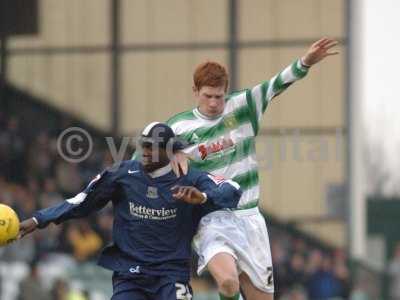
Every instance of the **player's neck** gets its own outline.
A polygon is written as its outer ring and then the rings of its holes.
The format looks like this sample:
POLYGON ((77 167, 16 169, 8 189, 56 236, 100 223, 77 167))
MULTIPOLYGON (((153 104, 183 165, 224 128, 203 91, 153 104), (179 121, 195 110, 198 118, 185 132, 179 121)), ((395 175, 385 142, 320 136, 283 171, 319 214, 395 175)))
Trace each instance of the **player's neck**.
POLYGON ((157 169, 151 172, 146 173, 152 178, 155 178, 163 176, 167 174, 172 171, 172 167, 171 167, 170 163, 169 163, 164 166, 157 169))
POLYGON ((194 109, 195 114, 199 117, 207 120, 214 120, 220 118, 222 115, 222 113, 217 115, 210 115, 205 112, 201 111, 199 107, 198 107, 194 109))

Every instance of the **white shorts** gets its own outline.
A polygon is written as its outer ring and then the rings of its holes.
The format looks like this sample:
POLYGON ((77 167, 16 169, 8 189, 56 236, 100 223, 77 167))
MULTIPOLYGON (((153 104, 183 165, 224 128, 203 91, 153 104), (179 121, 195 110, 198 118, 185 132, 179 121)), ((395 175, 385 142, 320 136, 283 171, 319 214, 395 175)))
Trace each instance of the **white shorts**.
POLYGON ((254 286, 267 293, 274 293, 272 261, 268 232, 264 218, 260 213, 257 207, 251 209, 232 211, 217 211, 209 214, 201 219, 198 231, 193 240, 194 248, 199 256, 198 272, 199 276, 206 268, 209 261, 218 253, 228 253, 235 258, 239 272, 245 272, 249 277, 254 286))

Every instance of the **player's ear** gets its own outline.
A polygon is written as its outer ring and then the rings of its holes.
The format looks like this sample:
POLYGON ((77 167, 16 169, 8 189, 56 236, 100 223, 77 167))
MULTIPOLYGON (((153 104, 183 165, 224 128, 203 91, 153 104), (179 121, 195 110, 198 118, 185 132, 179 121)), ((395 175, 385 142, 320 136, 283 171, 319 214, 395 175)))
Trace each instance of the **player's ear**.
POLYGON ((165 162, 169 162, 171 161, 170 157, 172 156, 170 154, 169 156, 169 151, 165 150, 167 149, 160 148, 158 151, 160 157, 159 158, 160 161, 165 162))
POLYGON ((195 94, 199 92, 198 88, 194 85, 192 87, 193 94, 194 92, 195 94))

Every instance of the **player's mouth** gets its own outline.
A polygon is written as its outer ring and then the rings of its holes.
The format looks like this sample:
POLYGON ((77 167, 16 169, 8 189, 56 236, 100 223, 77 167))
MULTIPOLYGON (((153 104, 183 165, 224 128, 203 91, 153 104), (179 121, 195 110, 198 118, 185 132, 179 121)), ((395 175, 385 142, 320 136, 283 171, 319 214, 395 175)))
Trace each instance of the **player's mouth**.
POLYGON ((152 164, 153 163, 152 156, 142 156, 142 160, 143 164, 148 165, 148 164, 152 164))
POLYGON ((209 106, 208 110, 208 114, 212 116, 220 115, 222 112, 220 108, 216 107, 210 108, 209 106))

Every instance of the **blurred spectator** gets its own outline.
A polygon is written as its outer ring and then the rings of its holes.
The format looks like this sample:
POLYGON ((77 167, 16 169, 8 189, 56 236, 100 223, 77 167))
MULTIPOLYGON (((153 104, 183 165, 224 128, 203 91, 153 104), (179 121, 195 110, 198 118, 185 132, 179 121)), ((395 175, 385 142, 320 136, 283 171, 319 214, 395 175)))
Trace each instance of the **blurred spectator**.
POLYGON ((25 174, 22 170, 23 170, 25 154, 25 146, 23 138, 21 136, 19 128, 19 122, 17 118, 11 117, 8 121, 5 130, 0 130, 0 174, 4 175, 7 178, 12 180, 16 182, 23 182, 25 174))
POLYGON ((82 293, 78 291, 70 291, 68 295, 67 300, 88 300, 88 298, 82 293))
POLYGON ((15 208, 15 204, 12 198, 10 184, 6 182, 5 178, 1 176, 0 177, 0 199, 1 203, 8 205, 14 208, 15 208))
POLYGON ((18 300, 30 300, 35 299, 46 300, 50 300, 50 294, 43 288, 41 283, 39 279, 37 265, 34 261, 30 266, 30 273, 20 284, 18 300))
POLYGON ((305 289, 300 286, 295 286, 297 287, 292 288, 288 293, 281 298, 283 300, 307 300, 307 296, 304 290, 305 289))
POLYGON ((53 287, 51 291, 51 300, 89 300, 89 296, 87 292, 88 291, 83 291, 83 292, 75 290, 70 289, 68 283, 63 279, 59 278, 54 282, 53 287))
POLYGON ((391 300, 400 300, 400 243, 398 243, 395 248, 394 254, 392 259, 390 261, 388 267, 390 278, 390 294, 391 300))
POLYGON ((312 250, 308 258, 306 268, 306 273, 309 277, 310 276, 313 274, 314 274, 321 269, 323 259, 323 255, 321 251, 316 249, 312 250))
POLYGON ((66 281, 62 279, 57 279, 54 283, 52 288, 51 291, 51 299, 54 300, 68 300, 68 285, 66 281))
POLYGON ((371 273, 364 269, 360 268, 355 276, 354 286, 350 294, 350 300, 373 300, 377 299, 388 300, 379 296, 379 277, 375 276, 371 273))
POLYGON ((350 298, 350 300, 370 300, 370 299, 367 293, 365 288, 361 286, 357 286, 357 284, 354 289, 351 293, 350 298))
POLYGON ((21 186, 15 186, 14 190, 13 191, 13 196, 16 206, 16 210, 19 216, 22 220, 27 218, 31 216, 34 212, 36 209, 36 200, 34 196, 25 188, 21 186))
POLYGON ((34 178, 30 177, 27 181, 26 188, 30 195, 31 196, 36 199, 39 195, 40 191, 41 192, 38 180, 34 178))
POLYGON ((39 199, 39 208, 44 208, 49 207, 55 205, 61 201, 63 200, 63 198, 61 194, 57 192, 57 186, 55 180, 51 178, 45 178, 43 185, 43 191, 40 195, 38 201, 39 199))
POLYGON ((34 236, 37 243, 36 244, 37 255, 40 259, 50 253, 57 252, 68 252, 69 246, 67 242, 64 237, 65 233, 65 224, 60 225, 50 224, 45 231, 41 231, 35 232, 34 236))
POLYGON ((50 145, 50 139, 47 133, 43 132, 37 136, 32 145, 29 149, 29 153, 28 164, 29 170, 32 176, 38 179, 42 180, 51 174, 54 163, 54 158, 51 154, 50 145))
POLYGON ((72 197, 76 195, 76 193, 80 191, 83 185, 82 180, 80 176, 78 167, 74 164, 69 163, 65 161, 62 161, 57 164, 56 169, 56 175, 58 186, 61 190, 62 194, 66 197, 72 197))
POLYGON ((340 296, 344 299, 348 299, 350 297, 351 287, 351 283, 350 272, 347 265, 347 257, 344 251, 340 250, 336 250, 334 254, 333 272, 336 278, 340 281, 342 289, 341 292, 340 296))
POLYGON ((304 239, 298 238, 294 238, 291 243, 292 243, 292 246, 293 252, 297 253, 303 256, 304 257, 308 254, 308 250, 309 250, 307 245, 304 239))
POLYGON ((12 262, 17 261, 30 262, 36 255, 36 245, 35 241, 34 236, 31 236, 17 241, 7 246, 2 249, 3 250, 0 256, 3 261, 12 262))
POLYGON ((286 283, 288 288, 292 288, 293 286, 301 284, 301 285, 305 283, 305 261, 303 256, 299 253, 294 253, 291 258, 288 266, 286 283))
POLYGON ((311 274, 306 284, 308 293, 308 297, 312 300, 327 300, 336 297, 340 297, 343 292, 343 288, 341 283, 335 276, 332 271, 332 258, 326 255, 323 256, 321 266, 316 269, 314 273, 311 274))
POLYGON ((97 218, 97 231, 99 234, 102 240, 106 243, 110 242, 112 239, 113 216, 112 211, 109 210, 111 209, 104 208, 102 212, 100 212, 97 218))
POLYGON ((67 232, 67 237, 72 246, 73 250, 74 257, 79 261, 87 260, 93 257, 101 248, 103 243, 99 235, 90 227, 89 223, 85 220, 80 220, 76 223, 71 225, 67 232))

